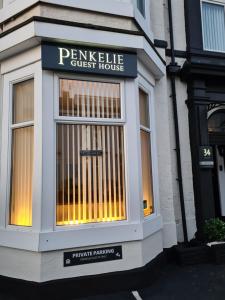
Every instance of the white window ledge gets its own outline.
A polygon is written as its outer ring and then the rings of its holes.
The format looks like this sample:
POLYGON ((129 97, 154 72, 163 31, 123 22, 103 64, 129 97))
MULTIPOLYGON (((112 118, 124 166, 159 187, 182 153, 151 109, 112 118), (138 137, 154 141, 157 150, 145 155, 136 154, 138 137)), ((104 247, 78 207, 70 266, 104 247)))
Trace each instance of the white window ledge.
POLYGON ((150 236, 159 231, 162 230, 162 221, 161 216, 152 216, 152 218, 141 223, 136 223, 120 222, 112 224, 95 224, 68 228, 68 227, 63 228, 59 231, 47 232, 34 232, 21 228, 8 228, 0 230, 0 246, 26 250, 38 252, 51 251, 65 249, 82 247, 106 244, 119 243, 142 240, 149 236, 150 236))

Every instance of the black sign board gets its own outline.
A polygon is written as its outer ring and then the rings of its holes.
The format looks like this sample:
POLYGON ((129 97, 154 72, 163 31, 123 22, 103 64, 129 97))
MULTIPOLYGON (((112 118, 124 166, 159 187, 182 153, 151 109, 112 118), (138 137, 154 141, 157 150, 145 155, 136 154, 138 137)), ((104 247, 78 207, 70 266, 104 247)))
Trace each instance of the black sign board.
POLYGON ((42 43, 42 68, 44 69, 60 71, 72 72, 81 73, 92 73, 97 74, 118 76, 135 78, 137 75, 137 56, 135 53, 131 53, 115 51, 109 51, 105 49, 87 48, 81 47, 74 45, 64 45, 58 44, 42 43))
POLYGON ((81 156, 101 156, 103 155, 103 151, 101 150, 81 150, 80 153, 81 156))
POLYGON ((114 247, 101 248, 93 249, 89 249, 85 250, 68 252, 64 252, 64 267, 87 264, 117 260, 121 260, 122 258, 122 246, 116 246, 114 247))
POLYGON ((204 168, 212 168, 214 166, 213 151, 213 150, 211 146, 200 146, 200 151, 199 155, 200 159, 200 163, 199 161, 201 167, 204 168))

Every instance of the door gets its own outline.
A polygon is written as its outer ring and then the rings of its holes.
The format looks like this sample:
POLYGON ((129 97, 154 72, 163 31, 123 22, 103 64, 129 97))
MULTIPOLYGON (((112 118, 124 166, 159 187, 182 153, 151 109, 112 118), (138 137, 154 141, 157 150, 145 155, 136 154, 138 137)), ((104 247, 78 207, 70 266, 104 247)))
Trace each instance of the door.
POLYGON ((216 149, 217 163, 216 163, 218 178, 218 189, 220 201, 221 215, 221 216, 225 216, 225 145, 220 145, 215 147, 216 149))

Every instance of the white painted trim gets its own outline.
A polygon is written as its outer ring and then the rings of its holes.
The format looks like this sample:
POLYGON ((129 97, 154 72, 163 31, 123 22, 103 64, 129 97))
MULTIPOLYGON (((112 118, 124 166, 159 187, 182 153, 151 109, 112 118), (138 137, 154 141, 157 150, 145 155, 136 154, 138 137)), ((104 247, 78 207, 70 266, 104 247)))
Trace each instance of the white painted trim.
POLYGON ((19 52, 24 51, 24 47, 31 47, 31 45, 36 46, 40 39, 49 40, 53 42, 65 42, 73 44, 75 43, 81 45, 96 46, 106 48, 117 49, 133 51, 137 51, 138 57, 151 72, 152 72, 156 79, 160 79, 166 72, 166 67, 156 53, 143 36, 137 36, 128 34, 113 32, 107 32, 85 28, 81 28, 55 24, 49 24, 35 21, 30 23, 19 29, 1 38, 0 53, 0 60, 2 60, 9 56, 14 55, 19 52))
POLYGON ((98 223, 84 224, 69 226, 57 226, 56 223, 56 166, 55 168, 56 160, 56 126, 58 123, 69 124, 67 123, 78 124, 84 124, 115 125, 122 125, 124 129, 124 144, 125 170, 126 197, 127 220, 120 221, 116 222, 117 224, 121 223, 121 225, 129 222, 129 212, 128 214, 129 202, 128 197, 129 185, 126 179, 127 179, 128 175, 126 171, 127 169, 128 161, 126 158, 127 154, 126 153, 126 116, 125 105, 126 100, 125 93, 125 81, 117 78, 104 77, 95 75, 96 76, 86 75, 74 75, 62 73, 63 74, 57 73, 54 76, 54 104, 53 102, 54 110, 54 143, 48 147, 53 154, 55 164, 51 167, 54 171, 54 209, 55 214, 54 221, 54 230, 59 231, 69 230, 73 227, 79 227, 81 230, 89 227, 89 226, 98 228, 100 226, 115 226, 115 222, 105 223, 104 222, 98 223), (120 84, 121 98, 121 119, 105 119, 74 117, 59 117, 59 78, 68 79, 105 82, 114 83, 120 84))
POLYGON ((143 16, 137 7, 137 0, 133 0, 134 6, 134 16, 137 22, 145 33, 146 33, 151 40, 153 40, 153 33, 151 30, 150 13, 150 5, 149 0, 145 0, 145 16, 143 16))
POLYGON ((121 105, 121 118, 116 119, 108 118, 89 118, 66 116, 59 116, 59 106, 55 100, 54 107, 54 119, 58 122, 62 122, 69 123, 73 122, 80 123, 99 123, 99 122, 104 125, 111 124, 119 125, 123 125, 124 124, 126 120, 125 105, 125 96, 124 92, 125 88, 124 89, 125 82, 123 79, 119 79, 115 77, 113 78, 96 75, 96 76, 85 74, 87 75, 83 75, 79 74, 80 75, 65 73, 58 73, 58 72, 54 74, 54 94, 55 99, 59 99, 59 90, 58 85, 59 79, 69 79, 99 82, 111 83, 118 84, 120 85, 121 105))
MULTIPOLYGON (((117 243, 121 243, 130 241, 134 241, 143 240, 144 236, 143 227, 141 223, 131 222, 133 223, 118 224, 115 222, 114 226, 106 226, 106 224, 97 228, 89 226, 90 227, 86 229, 80 230, 79 226, 70 230, 40 233, 40 238, 39 251, 50 251, 54 250, 74 248, 79 247, 87 247, 96 245, 100 245, 117 243)), ((150 231, 148 231, 148 236, 154 234, 162 229, 161 217, 156 217, 153 223, 150 227, 150 231)))
MULTIPOLYGON (((133 7, 131 3, 124 3, 113 0, 107 0, 107 4, 104 0, 94 0, 96 1, 90 0, 43 0, 43 2, 48 3, 59 5, 87 10, 104 13, 108 13, 123 16, 130 17, 134 17, 133 11, 133 7), (104 5, 103 2, 104 1, 104 5)), ((9 5, 5 6, 0 11, 0 23, 10 18, 16 14, 29 7, 39 2, 38 0, 16 0, 15 2, 9 5)))
MULTIPOLYGON (((141 175, 140 168, 140 163, 137 158, 140 156, 139 147, 137 141, 140 134, 140 128, 138 112, 138 84, 140 83, 149 93, 152 100, 152 105, 154 105, 154 97, 153 86, 146 81, 141 75, 136 79, 130 79, 122 80, 124 87, 123 92, 125 101, 124 114, 124 118, 120 122, 124 122, 126 174, 127 208, 128 216, 127 221, 109 223, 87 224, 71 228, 67 226, 65 229, 55 231, 55 215, 54 211, 55 205, 55 164, 55 135, 54 112, 54 102, 56 83, 54 88, 54 73, 50 71, 41 71, 41 61, 38 62, 27 66, 4 75, 4 109, 3 120, 4 128, 2 129, 4 145, 1 155, 1 159, 4 163, 1 171, 0 190, 1 199, 4 199, 0 203, 0 244, 10 247, 35 251, 43 251, 93 245, 136 240, 140 240, 162 229, 162 221, 157 207, 157 212, 144 220, 139 188, 141 175), (34 76, 36 80, 35 89, 35 101, 36 105, 35 124, 37 130, 35 133, 35 138, 37 142, 35 148, 36 179, 35 200, 33 206, 33 228, 21 228, 10 226, 6 227, 6 208, 7 200, 6 191, 8 167, 6 157, 9 157, 9 130, 5 130, 9 123, 9 110, 7 102, 10 97, 10 89, 7 83, 20 81, 27 76, 34 76), (14 233, 24 237, 20 239, 14 239, 14 233)), ((141 47, 142 43, 144 44, 144 37, 128 37, 135 42, 132 47, 141 47)), ((104 77, 81 75, 80 78, 99 80, 104 77)), ((151 129, 154 131, 154 116, 151 115, 152 125, 151 129)), ((60 72, 60 75, 68 77, 78 78, 78 76, 66 75, 60 72)), ((106 80, 117 82, 122 81, 114 78, 109 78, 106 80)), ((11 70, 10 60, 7 61, 7 70, 11 70)), ((122 43, 123 34, 119 35, 120 39, 117 43, 122 43)), ((157 178, 157 167, 154 172, 157 178)), ((13 68, 16 60, 12 60, 13 68)), ((153 161, 157 166, 157 160, 153 161)), ((158 199, 158 195, 156 195, 154 199, 158 199)), ((126 40, 122 44, 125 46, 126 40)), ((89 34, 94 33, 90 30, 89 34)), ((99 34, 103 35, 104 31, 99 34)))
POLYGON ((13 248, 18 249, 22 249, 30 251, 38 251, 39 243, 39 233, 29 231, 25 231, 21 230, 21 228, 17 231, 15 227, 13 230, 4 230, 0 229, 0 246, 13 248))
POLYGON ((41 67, 40 63, 37 63, 4 75, 4 82, 3 91, 4 95, 3 108, 3 115, 2 138, 4 145, 2 148, 1 159, 2 163, 1 168, 0 193, 2 201, 1 200, 0 228, 7 228, 9 232, 14 231, 19 232, 36 231, 40 231, 40 219, 41 215, 40 211, 41 203, 41 182, 40 182, 42 174, 41 166, 42 158, 41 160, 42 150, 42 137, 39 135, 41 123, 40 105, 40 101, 39 101, 42 89, 41 82, 41 67), (33 188, 32 207, 32 211, 33 227, 14 226, 8 225, 9 221, 9 210, 11 174, 11 134, 12 90, 13 84, 24 81, 31 78, 34 78, 34 158, 33 188))
MULTIPOLYGON (((143 90, 148 96, 149 102, 149 110, 150 122, 150 126, 149 130, 151 134, 151 148, 152 170, 152 180, 153 188, 154 208, 154 213, 146 217, 143 216, 144 224, 146 233, 147 236, 147 228, 149 228, 148 224, 148 222, 151 227, 151 221, 155 219, 154 218, 158 217, 160 213, 159 204, 159 193, 158 170, 158 163, 157 150, 156 135, 155 112, 154 88, 146 81, 144 77, 143 77, 139 73, 138 79, 139 85, 138 83, 139 88, 143 90), (147 225, 145 225, 146 222, 147 225)), ((139 134, 139 157, 140 171, 141 169, 141 149, 140 132, 139 134)), ((143 199, 142 184, 141 182, 140 185, 140 199, 143 199)), ((138 108, 138 116, 139 114, 139 106, 138 108)), ((143 207, 141 207, 142 211, 143 213, 143 207)), ((142 174, 141 170, 139 174, 142 174)), ((139 117, 139 123, 140 124, 140 119, 139 117)), ((141 126, 139 125, 139 127, 140 128, 141 126)))
POLYGON ((210 110, 207 114, 207 119, 209 119, 212 115, 213 114, 218 111, 221 110, 225 111, 224 110, 225 108, 225 104, 223 105, 222 105, 218 107, 216 107, 210 110))
MULTIPOLYGON (((153 34, 150 29, 150 13, 149 4, 148 0, 145 1, 145 17, 141 14, 137 7, 137 0, 131 0, 126 2, 121 2, 113 0, 106 0, 108 1, 100 0, 47 0, 43 0, 42 2, 58 5, 62 5, 66 7, 75 8, 97 12, 106 14, 110 14, 127 17, 134 18, 149 37, 149 38, 153 40, 153 34)), ((4 6, 2 10, 0 10, 0 23, 1 23, 19 13, 25 9, 30 7, 35 4, 38 4, 39 1, 35 0, 17 0, 12 3, 4 6)))

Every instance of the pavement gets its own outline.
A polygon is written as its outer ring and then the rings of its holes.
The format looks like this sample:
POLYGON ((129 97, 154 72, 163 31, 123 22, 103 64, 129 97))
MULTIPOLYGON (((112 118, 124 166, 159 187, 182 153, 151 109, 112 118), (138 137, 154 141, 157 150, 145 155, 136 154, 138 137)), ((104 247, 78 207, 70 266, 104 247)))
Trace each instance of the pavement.
MULTIPOLYGON (((76 298, 76 291, 74 291, 74 299, 66 299, 66 297, 62 297, 62 300, 136 300, 203 300, 225 300, 225 265, 206 264, 191 266, 179 266, 175 264, 169 264, 163 268, 160 272, 161 273, 158 279, 154 280, 154 282, 149 282, 147 286, 136 291, 118 291, 117 293, 92 296, 90 297, 76 298)), ((0 286, 0 300, 17 300, 21 298, 11 290, 7 290, 2 286, 0 286)), ((54 299, 54 295, 50 295, 49 300, 54 299)), ((30 299, 25 296, 22 300, 30 299)))
POLYGON ((181 267, 181 266, 171 264, 165 267, 161 272, 161 276, 155 282, 149 282, 149 286, 139 290, 133 295, 130 291, 115 294, 94 296, 96 297, 81 298, 78 300, 142 300, 140 299, 147 300, 225 300, 225 265, 206 264, 202 265, 188 266, 181 267))

